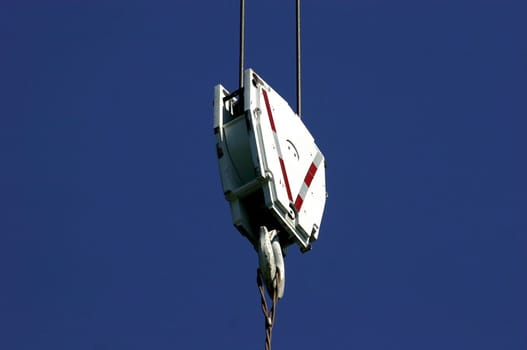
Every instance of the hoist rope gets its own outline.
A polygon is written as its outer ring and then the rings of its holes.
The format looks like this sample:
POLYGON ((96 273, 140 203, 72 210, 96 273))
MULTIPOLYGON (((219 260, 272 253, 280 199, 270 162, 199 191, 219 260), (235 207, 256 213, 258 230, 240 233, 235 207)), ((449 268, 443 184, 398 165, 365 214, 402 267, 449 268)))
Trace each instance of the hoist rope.
MULTIPOLYGON (((301 81, 301 39, 300 35, 301 31, 300 26, 300 20, 301 16, 300 7, 300 0, 296 0, 296 76, 297 98, 297 115, 301 118, 301 81)), ((245 46, 245 0, 240 0, 240 26, 239 49, 239 87, 243 89, 244 60, 245 46)))
MULTIPOLYGON (((278 299, 278 292, 276 286, 273 290, 272 301, 272 306, 270 310, 268 307, 261 275, 260 269, 257 269, 257 283, 261 298, 261 305, 265 320, 265 331, 266 335, 265 348, 267 350, 271 350, 272 332, 274 324, 276 310, 278 299)), ((277 272, 276 278, 279 279, 280 278, 280 274, 277 272)), ((278 280, 277 283, 278 286, 278 280)))
POLYGON ((245 0, 241 0, 240 3, 240 41, 239 46, 240 44, 239 61, 239 88, 243 88, 244 59, 245 41, 245 0))
POLYGON ((301 55, 300 32, 300 0, 296 0, 296 64, 297 86, 297 113, 300 118, 302 114, 301 111, 301 55))

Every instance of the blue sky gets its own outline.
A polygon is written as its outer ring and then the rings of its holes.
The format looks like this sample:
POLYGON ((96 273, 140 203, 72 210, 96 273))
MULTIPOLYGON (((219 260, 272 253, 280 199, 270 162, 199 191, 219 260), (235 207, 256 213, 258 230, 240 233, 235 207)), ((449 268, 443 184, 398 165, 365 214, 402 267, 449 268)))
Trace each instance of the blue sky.
MULTIPOLYGON (((255 280, 257 257, 248 242, 232 226, 228 206, 221 192, 212 127, 213 86, 219 83, 234 91, 238 80, 238 1, 69 1, 4 1, 0 6, 0 300, 0 349, 243 349, 264 347, 264 327, 255 280)), ((273 339, 274 349, 525 349, 527 345, 527 175, 526 150, 527 40, 526 4, 520 1, 302 1, 303 56, 303 117, 326 157, 328 200, 319 238, 309 254, 290 249, 286 260, 287 284, 284 299, 279 303, 273 339)), ((295 106, 294 1, 247 1, 246 63, 295 106)))

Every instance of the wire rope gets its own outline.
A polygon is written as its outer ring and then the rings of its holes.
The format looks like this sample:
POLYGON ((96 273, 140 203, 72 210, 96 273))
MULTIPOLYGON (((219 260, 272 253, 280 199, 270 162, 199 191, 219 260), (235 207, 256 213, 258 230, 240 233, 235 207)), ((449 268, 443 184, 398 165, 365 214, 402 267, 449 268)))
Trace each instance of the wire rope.
POLYGON ((300 0, 296 0, 296 67, 297 99, 297 113, 300 118, 302 114, 301 111, 301 53, 300 20, 300 0))

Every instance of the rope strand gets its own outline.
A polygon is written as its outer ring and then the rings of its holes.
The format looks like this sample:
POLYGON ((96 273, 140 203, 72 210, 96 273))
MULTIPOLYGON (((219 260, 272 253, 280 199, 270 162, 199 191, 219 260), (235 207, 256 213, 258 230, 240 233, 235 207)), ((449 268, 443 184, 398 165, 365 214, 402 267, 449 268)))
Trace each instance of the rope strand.
MULTIPOLYGON (((271 309, 269 309, 265 295, 264 287, 262 282, 261 273, 259 269, 257 269, 257 283, 261 298, 261 305, 265 320, 265 334, 266 332, 265 349, 267 350, 271 350, 272 332, 275 320, 276 309, 278 300, 278 293, 276 287, 274 288, 272 298, 272 305, 271 309)), ((277 271, 277 279, 281 278, 277 271)))
POLYGON ((243 89, 243 81, 245 50, 245 0, 240 0, 240 23, 239 54, 239 87, 243 89))
POLYGON ((302 111, 301 80, 301 44, 300 15, 301 17, 300 10, 300 0, 296 0, 296 74, 297 82, 296 80, 297 86, 297 113, 300 118, 302 117, 302 111))

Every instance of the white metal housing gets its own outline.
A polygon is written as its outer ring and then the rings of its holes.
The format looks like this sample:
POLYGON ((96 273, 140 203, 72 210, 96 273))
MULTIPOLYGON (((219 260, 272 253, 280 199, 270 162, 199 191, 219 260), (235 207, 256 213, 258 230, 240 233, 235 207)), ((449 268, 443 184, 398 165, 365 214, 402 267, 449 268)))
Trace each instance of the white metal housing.
POLYGON ((278 230, 281 246, 285 247, 296 242, 303 251, 310 250, 312 241, 317 240, 326 199, 325 172, 325 162, 324 157, 303 122, 282 97, 277 93, 251 69, 244 71, 244 88, 231 94, 221 85, 215 86, 214 109, 214 129, 221 177, 224 194, 230 205, 234 226, 256 246, 261 226, 278 230))

